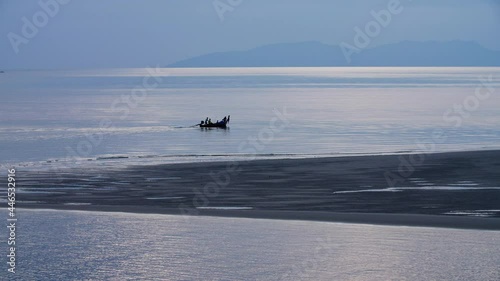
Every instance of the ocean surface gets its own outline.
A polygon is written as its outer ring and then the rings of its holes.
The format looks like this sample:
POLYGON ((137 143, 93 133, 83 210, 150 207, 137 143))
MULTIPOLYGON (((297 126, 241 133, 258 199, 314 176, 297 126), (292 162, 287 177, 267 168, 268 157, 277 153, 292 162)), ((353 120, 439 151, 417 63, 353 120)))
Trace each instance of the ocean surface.
MULTIPOLYGON (((205 280, 313 280, 317 281, 344 280, 500 280, 500 232, 488 231, 392 226, 381 226, 337 223, 205 217, 192 217, 140 214, 38 210, 23 210, 18 210, 17 251, 16 275, 8 273, 5 266, 0 272, 0 280, 205 280)), ((6 248, 7 231, 0 231, 0 244, 2 249, 6 248)), ((8 217, 3 208, 0 212, 1 217, 8 217)))
POLYGON ((500 68, 237 68, 197 69, 145 68, 141 69, 123 69, 64 71, 10 71, 0 74, 0 164, 37 169, 55 166, 125 166, 135 164, 148 164, 270 158, 294 158, 344 155, 475 150, 500 148, 500 68), (208 130, 191 127, 208 117, 215 121, 231 114, 230 128, 226 130, 216 129, 208 130))
MULTIPOLYGON (((191 69, 128 69, 48 71, 8 71, 0 76, 0 165, 13 165, 20 170, 92 166, 118 168, 131 165, 249 159, 321 157, 329 156, 500 149, 500 68, 281 68, 191 69), (210 116, 214 122, 231 114, 230 129, 202 129, 191 126, 210 116)), ((0 280, 122 280, 500 280, 500 232, 394 226, 383 226, 314 222, 110 213, 20 209, 18 213, 17 243, 17 272, 14 279, 6 270, 0 271, 0 280)), ((6 249, 7 231, 0 231, 0 248, 6 249)), ((0 216, 7 219, 6 204, 0 216)), ((463 181, 462 188, 476 183, 463 181)))

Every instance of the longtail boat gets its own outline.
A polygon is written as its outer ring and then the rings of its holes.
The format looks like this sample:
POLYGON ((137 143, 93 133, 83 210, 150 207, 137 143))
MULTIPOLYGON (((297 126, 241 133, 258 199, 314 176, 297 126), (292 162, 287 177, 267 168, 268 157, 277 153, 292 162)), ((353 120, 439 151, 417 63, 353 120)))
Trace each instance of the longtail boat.
POLYGON ((223 129, 227 128, 227 124, 228 124, 230 120, 230 116, 229 114, 227 120, 226 118, 221 121, 214 123, 210 123, 203 121, 202 120, 200 124, 198 124, 200 128, 223 128, 223 129))

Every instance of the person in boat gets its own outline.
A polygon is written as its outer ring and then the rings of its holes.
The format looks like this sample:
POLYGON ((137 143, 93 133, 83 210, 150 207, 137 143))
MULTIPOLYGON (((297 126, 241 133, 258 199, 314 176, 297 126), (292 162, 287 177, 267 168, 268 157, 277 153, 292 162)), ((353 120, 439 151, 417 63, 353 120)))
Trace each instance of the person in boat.
POLYGON ((209 124, 208 123, 209 118, 207 117, 206 116, 205 123, 205 124, 209 124))
POLYGON ((209 124, 213 124, 211 120, 211 118, 209 118, 208 123, 209 124))
POLYGON ((222 123, 224 123, 224 125, 227 121, 227 117, 225 115, 223 119, 222 118, 222 123))

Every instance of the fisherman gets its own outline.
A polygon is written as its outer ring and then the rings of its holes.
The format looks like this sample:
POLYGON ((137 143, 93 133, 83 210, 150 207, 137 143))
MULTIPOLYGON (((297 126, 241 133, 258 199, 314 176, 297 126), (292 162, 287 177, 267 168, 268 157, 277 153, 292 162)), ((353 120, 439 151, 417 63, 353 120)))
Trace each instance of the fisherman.
POLYGON ((206 116, 205 123, 205 124, 209 124, 208 123, 209 118, 207 117, 206 116))
POLYGON ((213 124, 211 120, 211 118, 208 119, 208 124, 213 124))
POLYGON ((222 120, 223 123, 226 123, 227 119, 227 118, 225 115, 224 118, 222 120))

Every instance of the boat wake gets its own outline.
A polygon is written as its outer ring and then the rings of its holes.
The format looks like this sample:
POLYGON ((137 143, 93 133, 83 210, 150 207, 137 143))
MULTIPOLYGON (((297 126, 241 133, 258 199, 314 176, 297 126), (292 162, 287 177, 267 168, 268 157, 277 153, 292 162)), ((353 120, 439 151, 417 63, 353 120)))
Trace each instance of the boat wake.
POLYGON ((167 126, 143 126, 121 127, 114 127, 103 130, 98 127, 64 128, 66 127, 44 128, 34 128, 30 127, 12 128, 9 127, 5 128, 0 128, 0 140, 6 140, 13 141, 13 136, 17 136, 16 139, 25 141, 30 140, 40 140, 63 139, 83 137, 90 135, 102 134, 103 135, 130 135, 137 134, 160 133, 173 131, 181 129, 193 129, 198 125, 184 126, 165 125, 167 126))

